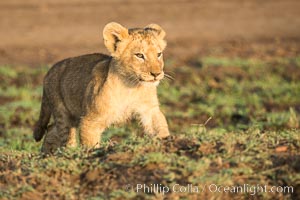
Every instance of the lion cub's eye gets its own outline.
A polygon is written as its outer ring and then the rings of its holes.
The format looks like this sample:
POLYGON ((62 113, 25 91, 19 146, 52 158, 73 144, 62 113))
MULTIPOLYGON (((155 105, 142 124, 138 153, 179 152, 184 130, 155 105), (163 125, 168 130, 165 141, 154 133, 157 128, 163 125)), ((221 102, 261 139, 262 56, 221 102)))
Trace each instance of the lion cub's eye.
POLYGON ((135 56, 139 58, 144 59, 144 55, 141 53, 136 53, 135 56))
POLYGON ((158 58, 161 57, 162 53, 163 52, 159 52, 157 55, 158 58))

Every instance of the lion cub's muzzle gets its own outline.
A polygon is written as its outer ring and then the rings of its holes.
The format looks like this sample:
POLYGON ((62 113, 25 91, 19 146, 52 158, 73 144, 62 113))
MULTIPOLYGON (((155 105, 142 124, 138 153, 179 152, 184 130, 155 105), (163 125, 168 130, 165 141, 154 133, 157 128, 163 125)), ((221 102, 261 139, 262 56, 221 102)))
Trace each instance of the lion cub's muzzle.
POLYGON ((150 72, 149 74, 145 74, 141 76, 140 81, 150 82, 154 82, 159 81, 164 78, 164 72, 162 71, 160 72, 150 72))

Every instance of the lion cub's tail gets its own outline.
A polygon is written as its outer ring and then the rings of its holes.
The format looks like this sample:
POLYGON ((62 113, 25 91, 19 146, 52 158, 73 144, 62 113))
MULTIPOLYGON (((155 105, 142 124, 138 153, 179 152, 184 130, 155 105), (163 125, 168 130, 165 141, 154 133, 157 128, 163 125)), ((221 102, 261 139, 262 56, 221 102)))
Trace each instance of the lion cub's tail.
POLYGON ((35 125, 35 126, 33 134, 34 138, 37 142, 41 140, 43 137, 47 129, 47 126, 50 120, 51 114, 51 109, 50 109, 48 100, 45 94, 45 92, 43 92, 43 94, 41 106, 40 114, 38 122, 35 125))

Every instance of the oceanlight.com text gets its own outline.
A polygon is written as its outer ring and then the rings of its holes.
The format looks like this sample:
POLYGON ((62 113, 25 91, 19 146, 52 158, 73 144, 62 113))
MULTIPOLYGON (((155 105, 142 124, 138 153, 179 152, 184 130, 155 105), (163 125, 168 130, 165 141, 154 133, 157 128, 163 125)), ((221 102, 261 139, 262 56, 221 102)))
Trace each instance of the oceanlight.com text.
POLYGON ((247 193, 251 195, 255 195, 261 193, 285 193, 289 194, 294 192, 293 186, 279 186, 259 185, 261 184, 254 185, 246 184, 238 185, 226 186, 215 184, 199 185, 189 184, 185 185, 175 184, 169 186, 161 184, 144 184, 139 184, 133 185, 129 184, 125 185, 125 190, 134 192, 139 193, 159 193, 164 195, 168 193, 201 193, 205 192, 218 193, 247 193))

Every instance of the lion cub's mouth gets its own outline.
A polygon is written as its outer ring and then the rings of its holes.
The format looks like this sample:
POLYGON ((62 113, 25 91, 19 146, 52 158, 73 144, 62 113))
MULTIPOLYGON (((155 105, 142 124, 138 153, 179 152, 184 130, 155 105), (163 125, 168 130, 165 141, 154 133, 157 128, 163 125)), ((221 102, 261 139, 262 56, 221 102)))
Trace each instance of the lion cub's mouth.
POLYGON ((155 85, 153 86, 158 86, 160 82, 161 81, 157 79, 149 80, 145 80, 141 79, 140 82, 142 85, 147 86, 152 86, 155 85))
POLYGON ((155 79, 153 80, 144 80, 144 82, 154 82, 159 81, 155 79))
POLYGON ((145 80, 140 78, 139 81, 144 82, 154 83, 160 81, 159 79, 145 80))
POLYGON ((158 85, 158 84, 163 77, 164 77, 162 72, 160 75, 156 76, 142 75, 139 77, 139 81, 142 83, 146 83, 158 85))

